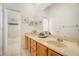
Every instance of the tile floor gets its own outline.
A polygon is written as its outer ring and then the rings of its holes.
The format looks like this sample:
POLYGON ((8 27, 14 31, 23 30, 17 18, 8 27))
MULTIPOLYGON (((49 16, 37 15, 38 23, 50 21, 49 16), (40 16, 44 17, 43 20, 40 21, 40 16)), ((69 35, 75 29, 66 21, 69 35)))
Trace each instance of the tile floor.
POLYGON ((21 51, 21 56, 30 56, 30 54, 27 50, 23 49, 21 51))
POLYGON ((9 56, 30 56, 29 52, 25 49, 24 48, 20 48, 20 42, 17 38, 15 39, 8 39, 7 48, 6 54, 4 55, 9 56))

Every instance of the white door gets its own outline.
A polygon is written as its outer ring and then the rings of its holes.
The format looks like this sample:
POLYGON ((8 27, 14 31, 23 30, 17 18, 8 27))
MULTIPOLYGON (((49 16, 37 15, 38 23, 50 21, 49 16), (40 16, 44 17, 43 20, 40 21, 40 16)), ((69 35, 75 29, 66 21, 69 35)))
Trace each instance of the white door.
POLYGON ((20 15, 20 12, 14 11, 14 10, 6 10, 5 14, 6 14, 7 22, 9 24, 7 26, 8 28, 7 28, 7 35, 8 37, 7 37, 6 43, 7 45, 6 45, 7 47, 6 47, 6 55, 11 55, 11 56, 20 55, 20 47, 21 47, 21 37, 20 34, 21 32, 20 32, 20 25, 21 25, 21 15, 20 15), (7 13, 7 14, 6 14, 7 13))

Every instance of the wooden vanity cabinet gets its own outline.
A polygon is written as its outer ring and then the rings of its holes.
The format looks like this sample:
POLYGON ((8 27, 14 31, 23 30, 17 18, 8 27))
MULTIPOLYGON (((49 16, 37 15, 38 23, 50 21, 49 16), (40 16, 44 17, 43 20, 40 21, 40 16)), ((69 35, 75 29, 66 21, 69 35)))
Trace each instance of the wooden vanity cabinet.
POLYGON ((25 47, 29 53, 33 56, 64 56, 59 53, 51 49, 50 49, 42 44, 38 42, 27 36, 25 36, 25 47))
POLYGON ((28 37, 27 42, 27 49, 30 53, 31 51, 31 38, 28 37))
POLYGON ((48 56, 62 56, 62 55, 48 48, 48 56))
POLYGON ((47 47, 46 47, 43 45, 39 43, 37 43, 37 56, 47 56, 47 47))
POLYGON ((25 36, 25 49, 29 48, 27 47, 28 45, 28 38, 29 37, 25 36))
POLYGON ((31 54, 32 56, 36 56, 37 55, 37 51, 36 48, 37 50, 36 45, 37 47, 36 43, 37 45, 36 41, 35 41, 31 39, 31 54))

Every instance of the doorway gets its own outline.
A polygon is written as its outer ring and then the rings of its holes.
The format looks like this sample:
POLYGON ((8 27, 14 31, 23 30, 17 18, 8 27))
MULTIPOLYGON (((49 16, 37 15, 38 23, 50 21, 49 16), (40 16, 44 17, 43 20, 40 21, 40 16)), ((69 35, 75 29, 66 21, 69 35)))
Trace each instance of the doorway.
POLYGON ((20 55, 21 43, 21 16, 20 12, 10 9, 6 9, 4 10, 5 16, 5 20, 8 20, 6 21, 7 25, 5 31, 6 29, 6 36, 7 36, 5 40, 5 46, 6 48, 5 55, 13 56, 17 56, 20 55))

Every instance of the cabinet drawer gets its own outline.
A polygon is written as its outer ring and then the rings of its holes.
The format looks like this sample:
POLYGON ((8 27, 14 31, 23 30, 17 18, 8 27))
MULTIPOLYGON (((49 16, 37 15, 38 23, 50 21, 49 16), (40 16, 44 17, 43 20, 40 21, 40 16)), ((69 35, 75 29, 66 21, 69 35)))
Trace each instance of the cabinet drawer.
POLYGON ((31 39, 31 45, 36 47, 36 41, 35 41, 31 39))
POLYGON ((31 39, 31 54, 32 56, 36 56, 37 53, 36 48, 36 41, 35 41, 31 39))
POLYGON ((36 56, 37 54, 36 49, 32 48, 31 50, 31 54, 32 56, 36 56))
POLYGON ((36 50, 36 46, 31 46, 31 50, 32 49, 36 50))

